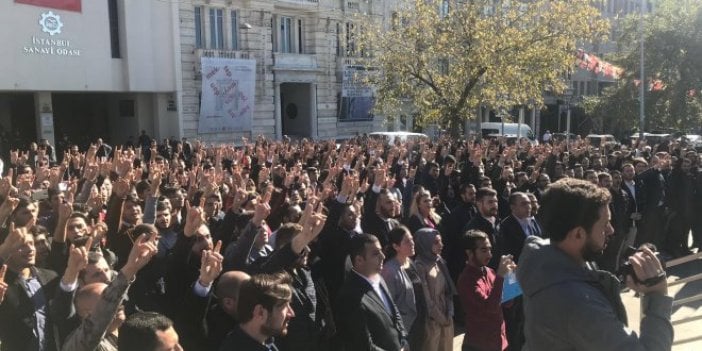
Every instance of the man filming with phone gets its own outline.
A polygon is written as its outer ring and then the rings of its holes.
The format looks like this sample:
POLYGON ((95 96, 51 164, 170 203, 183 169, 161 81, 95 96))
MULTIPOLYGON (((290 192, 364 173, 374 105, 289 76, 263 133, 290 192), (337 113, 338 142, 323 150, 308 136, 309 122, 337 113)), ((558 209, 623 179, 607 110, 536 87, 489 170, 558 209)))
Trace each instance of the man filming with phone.
POLYGON ((546 235, 550 240, 532 236, 527 239, 517 272, 518 280, 524 292, 526 350, 671 350, 674 332, 670 319, 673 299, 668 295, 667 283, 662 265, 654 253, 647 248, 643 248, 628 259, 633 272, 626 276, 626 285, 643 296, 642 307, 641 334, 638 335, 627 327, 627 317, 620 295, 620 281, 608 272, 591 270, 587 263, 602 254, 613 231, 610 221, 609 203, 610 195, 607 190, 587 182, 574 179, 563 179, 551 185, 542 198, 542 226, 546 235))

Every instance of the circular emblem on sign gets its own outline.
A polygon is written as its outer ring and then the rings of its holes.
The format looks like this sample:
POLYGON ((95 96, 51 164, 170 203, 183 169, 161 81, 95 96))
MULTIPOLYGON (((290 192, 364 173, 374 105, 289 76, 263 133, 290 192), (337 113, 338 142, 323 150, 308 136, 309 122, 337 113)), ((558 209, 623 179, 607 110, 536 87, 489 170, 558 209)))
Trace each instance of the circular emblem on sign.
POLYGON ((61 28, 63 27, 63 23, 61 21, 60 16, 55 14, 51 11, 42 14, 39 23, 42 27, 42 31, 51 35, 52 36, 61 33, 61 28))

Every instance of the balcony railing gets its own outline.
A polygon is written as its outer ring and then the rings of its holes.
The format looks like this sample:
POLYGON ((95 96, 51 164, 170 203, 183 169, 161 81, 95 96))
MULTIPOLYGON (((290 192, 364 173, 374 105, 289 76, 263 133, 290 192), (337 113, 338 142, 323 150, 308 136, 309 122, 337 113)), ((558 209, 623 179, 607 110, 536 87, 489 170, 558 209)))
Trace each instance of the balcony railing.
POLYGON ((277 0, 278 2, 287 3, 291 3, 295 4, 304 5, 318 6, 319 2, 319 0, 277 0))
POLYGON ((274 69, 308 70, 314 70, 318 69, 318 64, 316 55, 312 54, 303 54, 281 53, 274 53, 274 69))
POLYGON ((243 59, 247 59, 251 58, 250 52, 246 51, 231 50, 217 49, 196 49, 196 53, 197 57, 209 57, 220 58, 243 59))

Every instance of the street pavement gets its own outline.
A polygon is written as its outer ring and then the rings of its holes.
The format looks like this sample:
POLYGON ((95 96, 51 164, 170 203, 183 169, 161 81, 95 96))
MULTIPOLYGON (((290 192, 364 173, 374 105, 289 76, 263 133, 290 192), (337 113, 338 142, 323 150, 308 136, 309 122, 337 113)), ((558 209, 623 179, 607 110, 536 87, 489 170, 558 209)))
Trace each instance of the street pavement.
MULTIPOLYGON (((700 300, 673 307, 672 319, 675 333, 672 351, 697 351, 702 350, 702 300, 700 300)), ((693 276, 702 273, 702 258, 667 269, 669 283, 675 280, 693 276)), ((629 326, 638 333, 640 318, 640 299, 632 292, 622 293, 622 298, 628 314, 629 326)), ((702 279, 691 282, 669 286, 669 293, 677 300, 702 294, 702 279)), ((463 338, 463 330, 457 330, 453 350, 460 350, 463 338)))

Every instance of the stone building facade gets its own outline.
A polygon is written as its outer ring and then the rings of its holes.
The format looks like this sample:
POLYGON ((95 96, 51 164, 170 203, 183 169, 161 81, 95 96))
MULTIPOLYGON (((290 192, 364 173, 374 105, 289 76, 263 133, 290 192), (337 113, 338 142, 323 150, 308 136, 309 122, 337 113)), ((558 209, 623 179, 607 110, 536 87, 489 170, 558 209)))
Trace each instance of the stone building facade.
POLYGON ((182 69, 178 78, 182 85, 179 92, 183 136, 201 139, 208 142, 235 141, 241 138, 261 134, 279 139, 284 135, 321 139, 350 137, 356 134, 387 129, 382 117, 345 121, 340 119, 342 74, 346 64, 356 64, 354 48, 354 21, 361 16, 373 16, 381 19, 390 18, 392 1, 370 0, 192 0, 180 2, 180 52, 182 69), (215 57, 252 59, 256 61, 256 81, 254 114, 251 132, 198 134, 202 79, 200 67, 200 57, 215 57))

